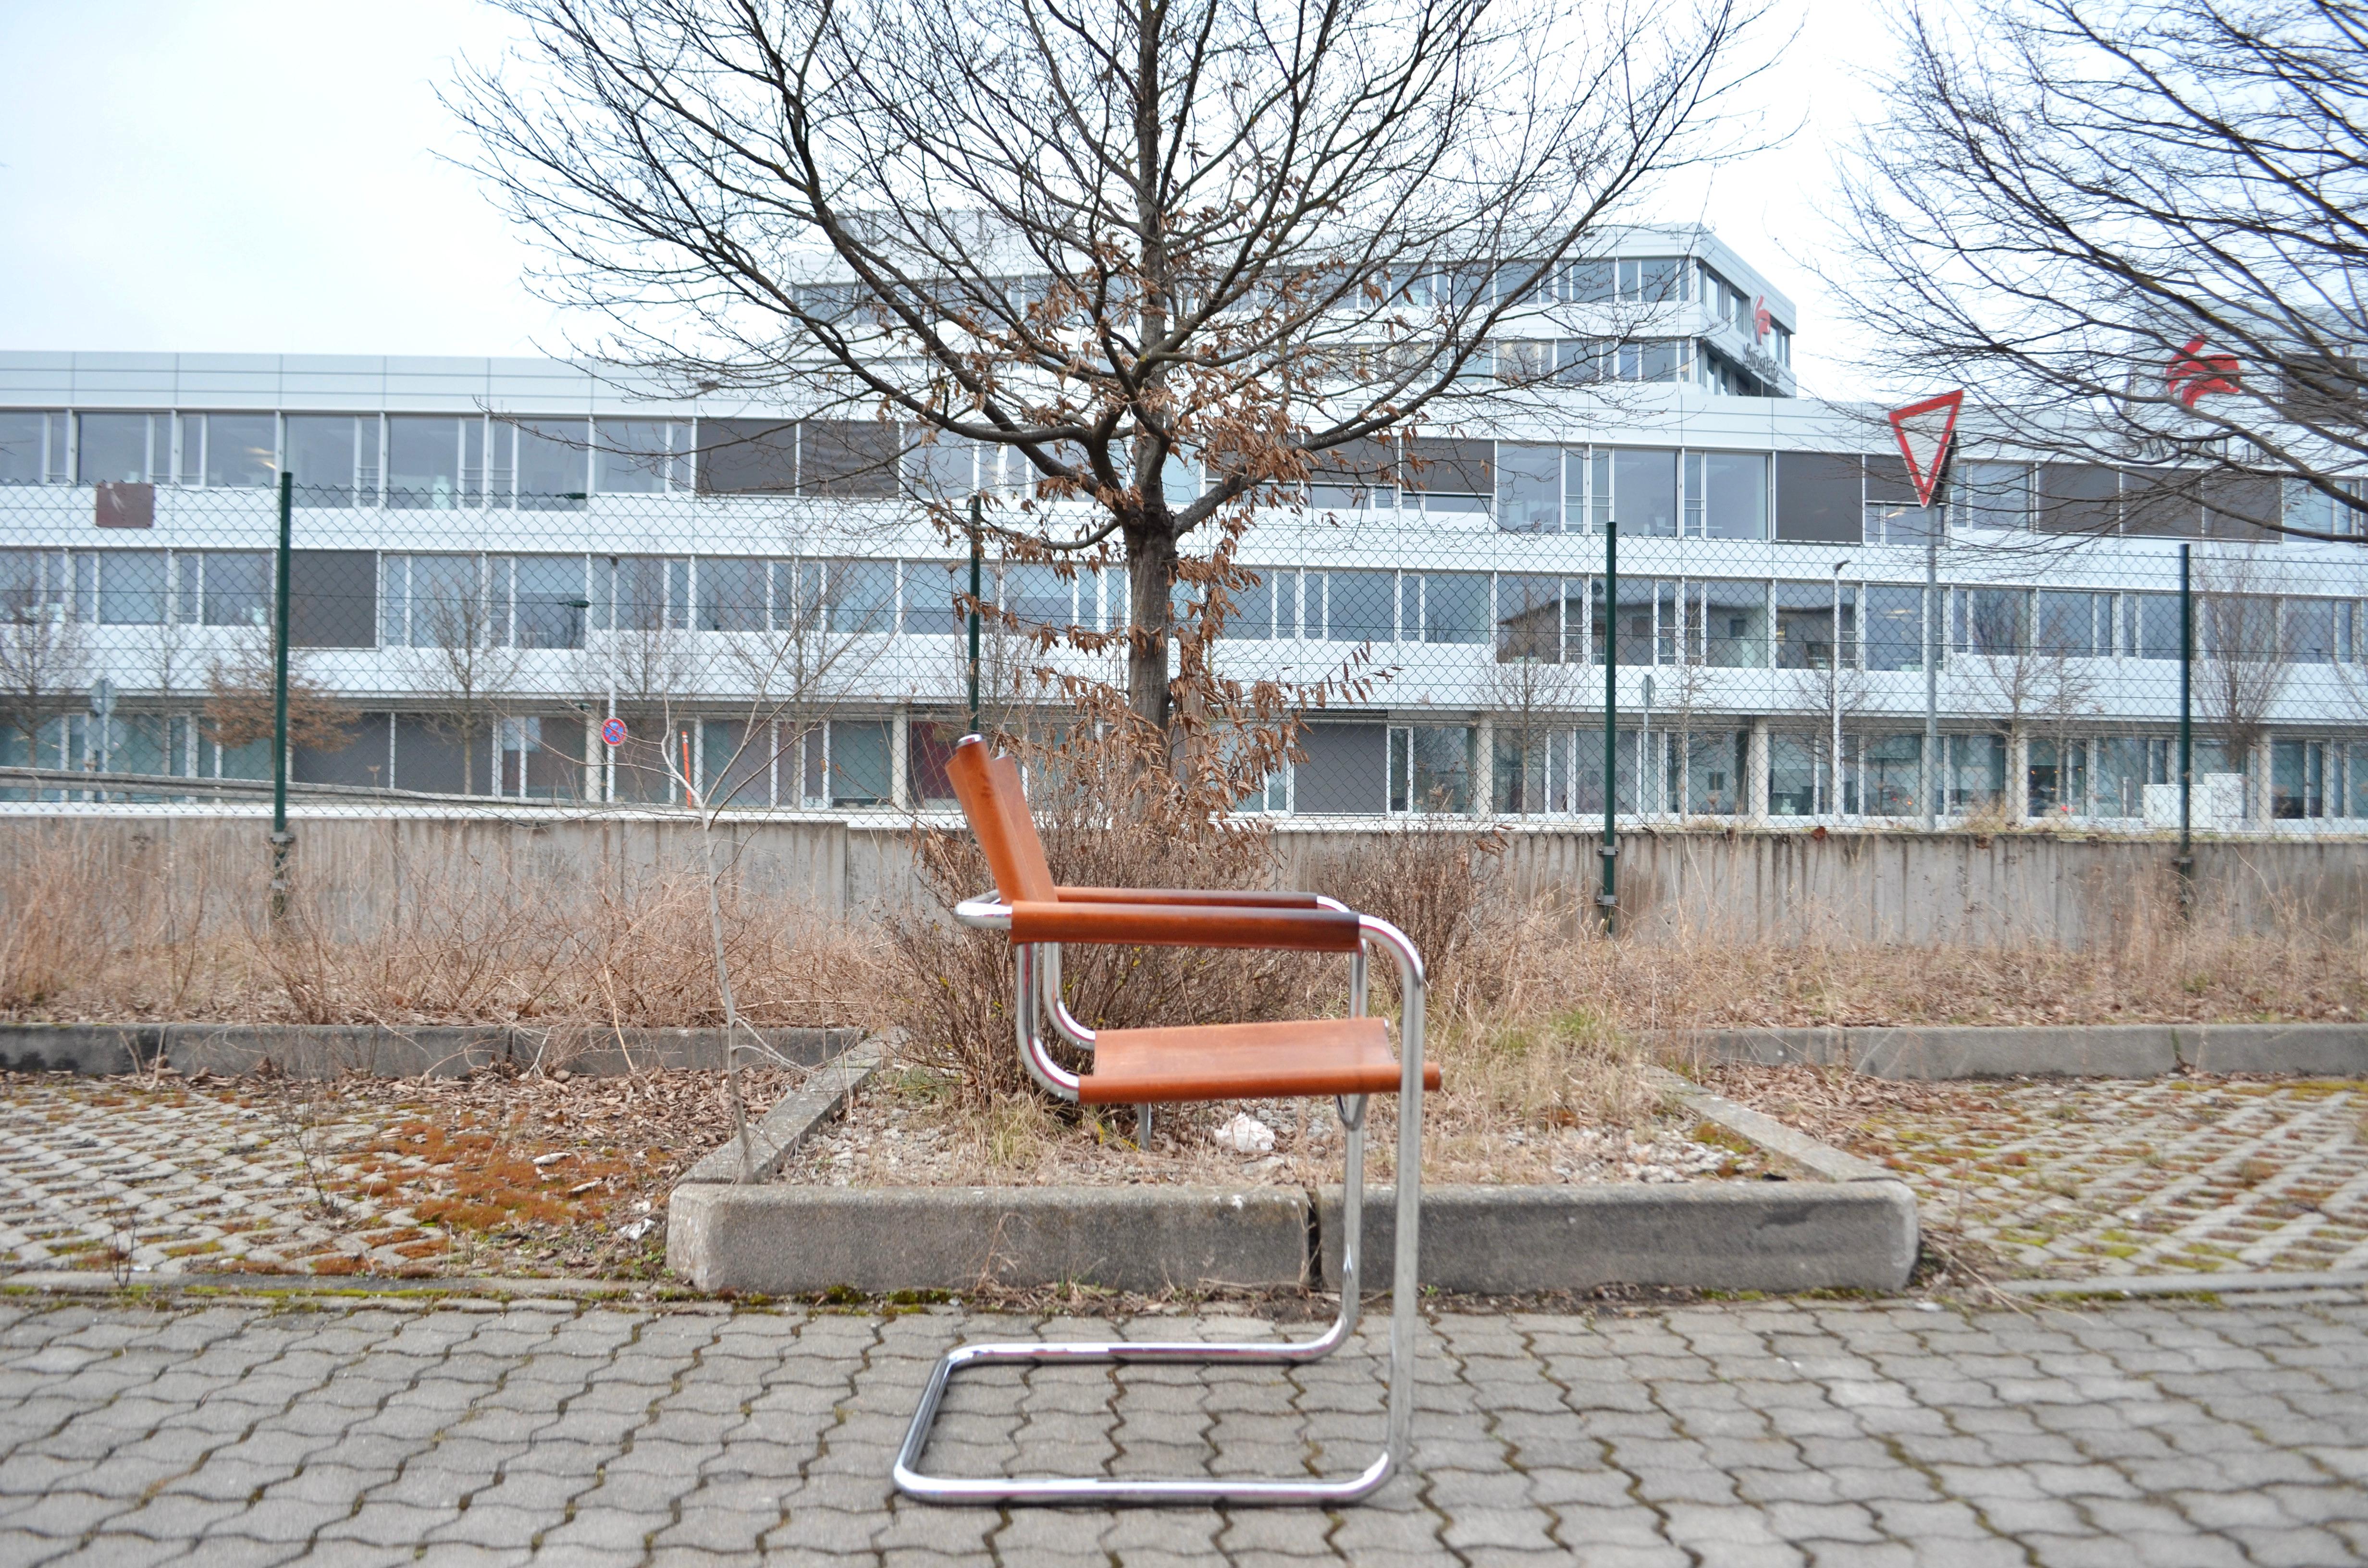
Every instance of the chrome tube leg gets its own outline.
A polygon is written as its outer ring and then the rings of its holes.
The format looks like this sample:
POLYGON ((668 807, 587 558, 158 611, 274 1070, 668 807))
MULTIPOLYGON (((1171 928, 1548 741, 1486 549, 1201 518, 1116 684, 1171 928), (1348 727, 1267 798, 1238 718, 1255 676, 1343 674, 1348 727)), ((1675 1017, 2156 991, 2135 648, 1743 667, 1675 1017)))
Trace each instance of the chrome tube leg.
POLYGON ((1409 946, 1400 959, 1403 1000, 1400 1045, 1401 1069, 1395 1176, 1396 1203, 1391 1334, 1391 1381, 1388 1419, 1388 1453, 1395 1463, 1404 1464, 1409 1456, 1415 1400, 1414 1381, 1418 1326, 1417 1318, 1425 985, 1419 960, 1409 946))
POLYGON ((1347 1131, 1342 1221, 1340 1282, 1341 1303, 1339 1319, 1344 1336, 1352 1332, 1360 1310, 1364 1160, 1367 1096, 1340 1096, 1338 1105, 1347 1131))

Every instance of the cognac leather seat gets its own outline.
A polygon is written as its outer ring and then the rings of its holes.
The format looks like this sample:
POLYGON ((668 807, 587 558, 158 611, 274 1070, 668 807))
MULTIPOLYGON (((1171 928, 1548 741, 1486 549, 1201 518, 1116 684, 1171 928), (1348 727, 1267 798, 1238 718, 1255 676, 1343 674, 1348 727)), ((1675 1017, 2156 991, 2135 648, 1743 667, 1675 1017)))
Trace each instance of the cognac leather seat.
MULTIPOLYGON (((1400 1064, 1390 1050, 1383 1017, 1356 1017, 1099 1031, 1091 1071, 1079 1080, 1081 1104, 1127 1104, 1395 1093, 1400 1085, 1400 1064)), ((1441 1082, 1436 1062, 1424 1062, 1424 1088, 1436 1091, 1441 1082)))

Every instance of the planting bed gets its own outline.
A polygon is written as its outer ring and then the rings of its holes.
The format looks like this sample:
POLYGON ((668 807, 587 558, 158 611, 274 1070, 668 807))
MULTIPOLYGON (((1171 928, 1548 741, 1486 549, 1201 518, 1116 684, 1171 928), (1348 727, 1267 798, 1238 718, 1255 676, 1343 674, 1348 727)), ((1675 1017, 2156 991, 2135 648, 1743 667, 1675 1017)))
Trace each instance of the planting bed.
MULTIPOLYGON (((1068 1118, 1020 1103, 967 1115, 950 1105, 942 1079, 911 1070, 882 1073, 851 1100, 842 1118, 818 1130, 781 1167, 781 1180, 837 1187, 909 1187, 980 1185, 1110 1187, 1145 1184, 1183 1187, 1318 1187, 1341 1181, 1342 1131, 1328 1101, 1285 1100, 1157 1108, 1148 1147, 1137 1144, 1132 1112, 1068 1118), (1270 1148, 1253 1131, 1247 1149, 1221 1136, 1242 1127, 1243 1117, 1271 1136, 1270 1148)), ((1758 1151, 1703 1124, 1673 1099, 1651 1105, 1636 1127, 1581 1126, 1566 1112, 1527 1127, 1442 1113, 1453 1101, 1427 1096, 1426 1181, 1504 1185, 1759 1179, 1768 1168, 1758 1151)), ((1375 1098, 1367 1142, 1370 1177, 1386 1181, 1394 1160, 1394 1099, 1375 1098)))

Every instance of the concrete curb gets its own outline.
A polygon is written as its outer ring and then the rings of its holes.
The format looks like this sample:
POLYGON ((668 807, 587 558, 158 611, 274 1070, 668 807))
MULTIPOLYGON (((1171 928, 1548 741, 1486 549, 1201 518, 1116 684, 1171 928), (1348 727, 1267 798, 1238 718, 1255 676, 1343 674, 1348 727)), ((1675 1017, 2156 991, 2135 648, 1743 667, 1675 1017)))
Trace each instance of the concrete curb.
MULTIPOLYGON (((1821 1289, 1899 1290, 1909 1278, 1920 1244, 1915 1198, 1906 1184, 1889 1180, 1843 1186, 1802 1182, 1530 1187, 1425 1186, 1422 1207, 1421 1281, 1440 1289, 1467 1294, 1511 1294, 1588 1290, 1610 1284, 1785 1291, 1821 1289)), ((1394 1187, 1367 1188, 1364 1230, 1366 1289, 1385 1289, 1391 1277, 1395 1233, 1394 1187)), ((1338 1287, 1345 1188, 1326 1187, 1317 1210, 1324 1282, 1338 1287)))
MULTIPOLYGON (((667 1266, 702 1290, 802 1295, 843 1287, 865 1292, 1075 1284, 1143 1292, 1202 1285, 1292 1287, 1317 1278, 1337 1289, 1343 1189, 1104 1187, 839 1188, 738 1182, 737 1151, 729 1143, 704 1158, 675 1188, 668 1206, 667 1266)), ((1907 1283, 1920 1244, 1916 1202, 1908 1187, 1872 1165, 1668 1075, 1695 1109, 1813 1178, 1805 1181, 1651 1186, 1427 1187, 1421 1280, 1460 1294, 1524 1294, 1625 1284, 1737 1290, 1898 1289, 1907 1283)), ((768 1174, 846 1101, 848 1078, 831 1074, 768 1115, 758 1130, 758 1165, 768 1174)), ((1365 1286, 1386 1289, 1394 1244, 1393 1189, 1368 1189, 1365 1286)), ((867 1078, 877 1051, 863 1046, 848 1062, 867 1078)))
MULTIPOLYGON (((723 1030, 539 1028, 522 1026, 328 1026, 176 1023, 150 1025, 0 1024, 0 1070, 101 1075, 150 1070, 160 1058, 178 1073, 245 1074, 267 1062, 295 1077, 328 1077, 354 1070, 386 1076, 456 1076, 490 1065, 564 1067, 575 1074, 610 1074, 648 1068, 715 1069, 724 1066, 723 1030)), ((854 1045, 863 1036, 854 1028, 779 1028, 757 1031, 772 1051, 795 1065, 815 1066, 854 1045)))
POLYGON ((668 1266, 701 1290, 793 1295, 843 1287, 868 1293, 1076 1283, 1144 1293, 1198 1286, 1293 1287, 1305 1281, 1309 1205, 1300 1188, 1265 1188, 1235 1192, 1157 1187, 860 1188, 689 1183, 676 1187, 668 1208, 668 1266))
POLYGON ((1875 1077, 1923 1080, 2025 1075, 2152 1077, 2186 1070, 2216 1073, 2265 1073, 2355 1076, 2368 1074, 2368 1023, 2229 1024, 2080 1026, 1766 1028, 1666 1033, 1658 1043, 1724 1060, 1844 1066, 1875 1077))
MULTIPOLYGON (((804 1085, 774 1106, 750 1131, 751 1153, 746 1179, 765 1181, 777 1174, 787 1157, 866 1085, 884 1062, 885 1043, 871 1039, 816 1068, 804 1085)), ((681 1183, 737 1183, 745 1177, 740 1150, 736 1137, 707 1153, 680 1178, 681 1183)))

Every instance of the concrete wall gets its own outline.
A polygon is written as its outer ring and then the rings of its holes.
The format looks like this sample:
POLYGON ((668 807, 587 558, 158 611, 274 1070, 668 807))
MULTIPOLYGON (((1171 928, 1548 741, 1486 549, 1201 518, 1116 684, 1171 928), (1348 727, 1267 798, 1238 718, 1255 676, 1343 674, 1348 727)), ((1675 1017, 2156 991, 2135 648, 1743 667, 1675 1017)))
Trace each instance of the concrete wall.
MULTIPOLYGON (((1996 943, 2039 940, 2083 945, 2131 920, 2167 918, 2175 887, 2171 841, 2021 835, 1833 834, 1634 832, 1622 837, 1619 863, 1622 915, 1632 932, 1686 928, 1750 939, 1814 935, 1821 940, 1996 943)), ((347 930, 365 929, 419 901, 484 893, 566 900, 625 889, 655 873, 697 873, 707 851, 689 822, 659 814, 564 818, 410 815, 303 817, 294 821, 296 871, 304 898, 347 930)), ((46 848, 141 887, 205 883, 211 903, 227 913, 256 903, 268 868, 267 824, 258 815, 187 812, 0 818, 0 875, 46 848)), ((735 868, 746 892, 837 915, 871 914, 915 896, 909 826, 893 820, 809 817, 752 822, 718 834, 714 851, 735 868)), ((2231 841, 2197 844, 2194 867, 2202 917, 2260 931, 2302 922, 2348 936, 2368 926, 2368 841, 2231 841)), ((1601 873, 1596 837, 1576 829, 1509 828, 1489 875, 1520 895, 1565 898, 1576 919, 1588 913, 1601 873)), ((1326 863, 1413 830, 1292 823, 1277 831, 1278 882, 1324 891, 1326 863)))

